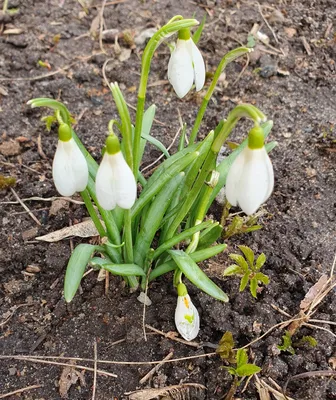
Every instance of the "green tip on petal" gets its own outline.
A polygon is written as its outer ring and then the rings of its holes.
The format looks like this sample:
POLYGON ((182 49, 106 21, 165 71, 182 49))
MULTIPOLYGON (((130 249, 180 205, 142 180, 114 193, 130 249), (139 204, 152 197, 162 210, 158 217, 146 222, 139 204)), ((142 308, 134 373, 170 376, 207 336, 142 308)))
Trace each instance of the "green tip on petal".
POLYGON ((70 126, 64 123, 61 123, 58 129, 58 136, 61 141, 65 142, 69 141, 72 137, 72 132, 70 126))
POLYGON ((183 40, 189 40, 191 36, 190 34, 190 30, 188 28, 184 28, 178 31, 178 39, 183 40))
POLYGON ((187 295, 188 294, 186 286, 182 283, 180 283, 179 285, 178 283, 177 290, 178 296, 181 296, 182 297, 187 295))
POLYGON ((257 149, 261 149, 264 145, 264 133, 262 128, 258 125, 255 125, 250 131, 248 135, 248 147, 253 150, 257 149))
POLYGON ((193 323, 194 319, 194 315, 185 315, 184 318, 191 324, 193 323))
POLYGON ((120 150, 120 144, 118 139, 116 135, 109 135, 106 140, 106 152, 111 155, 118 153, 120 150))

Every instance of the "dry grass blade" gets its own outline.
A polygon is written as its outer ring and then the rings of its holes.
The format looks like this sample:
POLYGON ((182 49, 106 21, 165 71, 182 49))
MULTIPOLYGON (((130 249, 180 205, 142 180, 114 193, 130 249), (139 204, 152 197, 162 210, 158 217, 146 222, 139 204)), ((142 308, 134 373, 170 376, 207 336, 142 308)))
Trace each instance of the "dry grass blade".
MULTIPOLYGON (((260 379, 259 381, 260 387, 272 394, 276 400, 296 400, 291 397, 289 397, 285 395, 280 391, 282 389, 278 386, 278 384, 276 389, 268 384, 269 383, 266 383, 264 379, 260 379)), ((270 397, 265 397, 265 400, 267 399, 270 399, 270 397)), ((260 398, 262 400, 264 400, 261 396, 260 398)))
POLYGON ((139 382, 140 384, 144 384, 147 380, 151 379, 153 376, 159 369, 164 363, 167 360, 171 359, 173 356, 173 352, 170 352, 162 361, 160 364, 158 364, 147 373, 139 382))
POLYGON ((19 197, 18 195, 13 188, 10 188, 12 192, 17 200, 28 213, 31 218, 37 223, 37 225, 41 226, 41 224, 40 222, 30 210, 19 197))
POLYGON ((95 400, 96 391, 97 381, 97 345, 97 341, 95 338, 94 343, 94 377, 92 393, 92 400, 95 400))
POLYGON ((34 385, 30 386, 20 389, 4 394, 0 395, 0 399, 3 399, 11 396, 15 396, 16 395, 30 390, 35 389, 42 387, 42 385, 34 385))
POLYGON ((191 389, 195 389, 196 392, 202 390, 206 390, 206 387, 200 384, 194 383, 184 383, 186 384, 177 385, 166 387, 159 389, 147 389, 129 393, 127 393, 129 400, 151 400, 156 398, 159 396, 166 396, 174 400, 180 399, 191 400, 197 398, 194 391, 193 394, 191 389))
POLYGON ((320 278, 309 290, 306 294, 304 298, 301 302, 300 304, 300 308, 301 310, 305 310, 309 308, 318 295, 323 291, 328 281, 328 276, 324 274, 320 277, 320 278))

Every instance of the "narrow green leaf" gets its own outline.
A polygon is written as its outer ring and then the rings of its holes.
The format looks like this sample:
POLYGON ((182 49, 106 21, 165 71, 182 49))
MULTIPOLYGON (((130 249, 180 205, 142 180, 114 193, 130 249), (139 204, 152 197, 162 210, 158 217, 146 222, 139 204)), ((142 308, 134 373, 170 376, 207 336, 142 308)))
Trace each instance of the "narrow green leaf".
POLYGON ((176 263, 185 276, 196 286, 211 296, 219 300, 226 302, 229 300, 227 295, 211 280, 208 277, 198 266, 192 259, 189 255, 184 252, 180 250, 170 250, 168 252, 176 263))
POLYGON ((226 276, 230 276, 238 274, 243 274, 244 272, 240 266, 238 265, 232 264, 234 265, 231 265, 225 269, 223 275, 226 276))
MULTIPOLYGON (((224 251, 227 246, 226 244, 222 244, 213 246, 206 249, 198 250, 190 254, 190 257, 196 262, 200 262, 210 258, 224 251)), ((151 272, 149 278, 149 282, 164 274, 174 270, 178 267, 177 266, 174 260, 170 260, 158 266, 153 270, 151 272)))
POLYGON ((64 287, 64 294, 66 302, 70 302, 73 298, 79 286, 86 267, 93 253, 102 249, 100 246, 96 246, 88 244, 79 244, 74 250, 68 262, 65 276, 64 287))
POLYGON ((239 292, 240 290, 240 292, 244 291, 244 290, 246 287, 248 283, 249 279, 249 272, 247 272, 242 278, 240 282, 239 292))
POLYGON ((257 298, 257 291, 258 285, 258 281, 255 277, 250 280, 250 291, 253 297, 256 298, 257 298))
POLYGON ((140 146, 140 159, 142 159, 146 144, 147 140, 147 138, 150 134, 155 115, 156 111, 156 107, 153 103, 144 113, 143 118, 141 135, 140 146))
POLYGON ((182 241, 187 239, 193 235, 193 234, 198 232, 204 229, 213 224, 213 222, 209 220, 197 225, 183 231, 179 234, 173 237, 166 241, 156 249, 153 255, 153 260, 157 259, 163 253, 182 241))
POLYGON ((229 257, 234 261, 241 267, 244 272, 248 272, 249 268, 247 263, 243 256, 242 256, 238 254, 229 254, 229 257))
POLYGON ((247 246, 243 245, 238 245, 239 248, 242 252, 247 260, 249 264, 251 269, 253 269, 254 265, 254 258, 255 258, 253 250, 247 246))
POLYGON ((142 138, 146 139, 149 142, 156 147, 168 158, 171 156, 166 148, 160 141, 153 137, 149 135, 142 133, 142 138))
POLYGON ((261 370, 261 368, 254 364, 246 364, 240 367, 235 370, 237 375, 240 377, 245 377, 250 376, 254 374, 259 373, 261 370))
POLYGON ((102 267, 104 269, 111 273, 111 274, 123 276, 145 276, 145 272, 142 268, 135 264, 115 264, 109 263, 111 264, 103 264, 102 267))
POLYGON ((266 255, 263 253, 261 253, 258 257, 256 261, 256 264, 255 265, 257 270, 260 270, 262 266, 263 266, 266 261, 266 255))
POLYGON ((199 42, 202 32, 203 31, 206 20, 206 15, 205 13, 202 19, 201 23, 193 35, 192 38, 195 44, 197 44, 199 42))
POLYGON ((220 238, 223 231, 223 227, 217 223, 217 225, 209 227, 200 234, 200 237, 197 249, 199 250, 208 247, 218 240, 220 238))
POLYGON ((257 281, 259 281, 266 285, 268 285, 270 280, 268 276, 260 272, 259 272, 255 274, 255 279, 256 277, 257 281))
POLYGON ((237 365, 237 369, 248 363, 248 358, 247 351, 244 349, 238 349, 237 352, 236 357, 237 365))

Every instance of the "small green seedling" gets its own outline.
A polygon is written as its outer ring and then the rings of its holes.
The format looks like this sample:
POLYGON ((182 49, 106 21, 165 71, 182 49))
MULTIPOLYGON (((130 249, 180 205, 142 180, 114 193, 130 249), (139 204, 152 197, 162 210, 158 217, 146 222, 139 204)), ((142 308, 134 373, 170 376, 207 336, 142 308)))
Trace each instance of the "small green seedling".
POLYGON ((257 296, 258 286, 259 282, 260 282, 266 285, 269 284, 269 277, 266 275, 260 272, 260 270, 266 261, 266 257, 264 253, 261 253, 255 262, 255 255, 252 249, 247 246, 240 245, 239 248, 244 255, 244 257, 239 254, 230 254, 229 257, 237 263, 229 266, 224 272, 224 276, 230 276, 235 275, 242 276, 239 289, 241 293, 246 287, 249 282, 250 292, 255 299, 257 296))
POLYGON ((261 368, 254 364, 248 362, 248 355, 246 349, 242 349, 234 350, 234 342, 233 337, 231 332, 227 331, 223 336, 220 341, 216 352, 220 355, 221 359, 226 361, 232 365, 228 366, 223 366, 222 368, 226 369, 230 374, 234 376, 234 380, 228 393, 226 394, 225 399, 226 400, 232 399, 238 387, 242 382, 244 378, 260 372, 261 368))
POLYGON ((289 331, 286 331, 282 338, 283 341, 282 344, 277 346, 279 350, 284 352, 288 352, 293 355, 295 354, 295 348, 303 347, 306 343, 307 344, 312 347, 316 347, 317 345, 317 340, 311 336, 304 336, 300 339, 297 341, 293 343, 292 340, 292 336, 289 331))

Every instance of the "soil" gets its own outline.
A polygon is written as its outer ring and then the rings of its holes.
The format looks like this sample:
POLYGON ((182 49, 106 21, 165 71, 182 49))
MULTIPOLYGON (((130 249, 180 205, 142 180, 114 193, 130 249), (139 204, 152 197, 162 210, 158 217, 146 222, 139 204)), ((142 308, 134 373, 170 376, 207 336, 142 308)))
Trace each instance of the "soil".
MULTIPOLYGON (((230 238, 226 252, 203 265, 204 269, 230 297, 229 304, 222 304, 190 285, 188 290, 201 315, 201 329, 197 341, 206 344, 197 349, 156 334, 149 334, 144 342, 142 327, 142 306, 118 278, 111 279, 107 296, 103 282, 97 282, 97 272, 91 273, 82 281, 81 291, 68 306, 62 294, 64 272, 73 245, 90 239, 66 240, 51 244, 34 240, 38 236, 81 221, 87 215, 82 205, 64 202, 56 213, 50 213, 51 202, 31 200, 25 202, 40 223, 33 220, 20 204, 8 204, 16 199, 10 189, 0 191, 1 200, 0 267, 0 352, 4 355, 60 355, 92 359, 95 339, 99 359, 122 361, 146 361, 161 360, 172 350, 174 358, 210 353, 225 331, 231 331, 238 348, 248 343, 287 318, 272 306, 294 315, 298 313, 301 300, 323 273, 329 275, 335 251, 335 170, 336 76, 335 5, 333 0, 316 0, 260 2, 262 11, 274 32, 267 27, 256 3, 251 1, 145 1, 127 0, 120 4, 106 5, 104 15, 106 29, 137 32, 162 24, 176 14, 201 18, 207 13, 207 23, 199 45, 207 64, 207 70, 213 72, 221 58, 227 51, 247 41, 248 33, 256 22, 269 37, 270 45, 257 48, 241 76, 246 60, 241 59, 229 66, 209 105, 200 132, 201 138, 239 102, 249 102, 259 107, 275 123, 270 137, 279 143, 271 155, 276 177, 275 189, 260 219, 263 230, 230 238), (270 277, 270 284, 263 289, 256 301, 247 291, 239 293, 239 280, 232 277, 224 279, 221 272, 230 264, 228 254, 237 251, 238 244, 246 244, 258 253, 264 252, 268 257, 263 271, 270 277)), ((118 115, 102 77, 101 68, 106 58, 113 57, 107 68, 108 79, 119 83, 130 104, 135 105, 141 55, 144 45, 138 45, 130 51, 129 43, 119 36, 120 55, 115 51, 114 38, 102 42, 107 55, 101 52, 96 31, 100 2, 92 1, 87 15, 78 1, 9 0, 9 9, 17 8, 19 12, 6 19, 0 16, 1 33, 0 38, 0 172, 17 179, 14 189, 21 199, 32 197, 49 198, 57 195, 51 177, 51 164, 56 144, 56 132, 47 133, 39 119, 47 114, 47 110, 31 110, 25 103, 35 97, 57 98, 66 104, 77 120, 76 131, 98 161, 108 121, 118 115), (39 60, 50 64, 50 71, 38 65, 39 60), (19 34, 7 34, 6 29, 19 28, 19 34)), ((222 399, 233 381, 217 355, 165 364, 143 386, 138 381, 151 369, 151 365, 98 365, 102 369, 117 374, 117 378, 98 375, 95 399, 127 399, 126 393, 140 388, 161 387, 190 382, 204 385, 206 390, 189 389, 189 399, 222 399)), ((294 355, 277 350, 285 330, 276 329, 251 347, 250 356, 262 369, 260 377, 273 379, 282 387, 291 376, 309 371, 332 370, 331 358, 336 356, 336 330, 333 324, 318 324, 329 331, 305 327, 298 331, 296 338, 311 334, 317 341, 317 346, 296 348, 294 355)), ((168 146, 179 127, 177 107, 189 128, 196 115, 201 96, 192 93, 180 101, 167 83, 168 46, 160 45, 152 65, 147 103, 158 105, 157 118, 153 131, 155 136, 168 146)), ((6 359, 0 361, 0 395, 32 385, 41 387, 26 390, 19 396, 23 399, 60 399, 60 378, 64 367, 33 362, 6 359)), ((174 314, 176 295, 168 275, 150 284, 149 295, 153 304, 147 308, 146 323, 164 332, 175 331, 174 314)), ((336 399, 336 383, 334 379, 317 377, 313 372, 312 377, 289 382, 286 393, 296 400, 336 399)), ((83 372, 80 378, 67 391, 69 399, 92 399, 93 373, 83 372)), ((318 308, 314 319, 335 321, 336 309, 335 291, 331 291, 318 308)), ((243 393, 241 387, 236 394, 241 399, 259 399, 253 378, 243 393)), ((151 146, 146 153, 144 167, 160 154, 151 146)), ((246 134, 246 123, 241 123, 232 137, 238 141, 246 134)), ((217 204, 212 208, 213 216, 220 218, 221 206, 217 204)), ((93 366, 83 361, 77 364, 93 366)))

